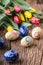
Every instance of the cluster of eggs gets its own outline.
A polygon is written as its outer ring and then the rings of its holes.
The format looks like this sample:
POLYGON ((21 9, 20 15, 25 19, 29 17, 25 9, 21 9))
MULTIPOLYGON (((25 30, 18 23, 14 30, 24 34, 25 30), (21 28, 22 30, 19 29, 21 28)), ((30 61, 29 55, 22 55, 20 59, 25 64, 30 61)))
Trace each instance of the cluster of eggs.
MULTIPOLYGON (((9 62, 11 62, 17 60, 19 57, 19 53, 15 50, 10 50, 4 53, 4 59, 9 62)), ((1 49, 4 45, 4 41, 2 37, 0 37, 0 47, 1 49)))
MULTIPOLYGON (((5 34, 5 38, 8 40, 13 40, 17 39, 20 35, 23 37, 20 42, 21 42, 21 45, 25 47, 27 47, 31 45, 32 44, 33 44, 34 37, 35 39, 39 38, 42 31, 40 27, 36 27, 33 29, 31 35, 32 33, 32 38, 31 36, 27 36, 28 32, 28 28, 25 26, 21 26, 19 32, 15 30, 12 30, 8 32, 5 34)), ((5 51, 4 58, 5 60, 9 62, 11 62, 17 60, 19 57, 19 53, 15 50, 10 50, 6 52, 5 51)), ((3 47, 4 43, 4 41, 0 36, 0 47, 3 47)))

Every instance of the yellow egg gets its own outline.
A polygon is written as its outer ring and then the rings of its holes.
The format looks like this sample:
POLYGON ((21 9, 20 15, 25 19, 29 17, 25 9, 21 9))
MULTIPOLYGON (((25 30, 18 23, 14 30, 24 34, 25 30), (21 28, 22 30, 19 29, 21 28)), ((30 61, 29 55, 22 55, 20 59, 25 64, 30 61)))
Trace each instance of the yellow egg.
POLYGON ((21 40, 21 45, 25 47, 26 47, 30 46, 33 42, 33 38, 31 36, 27 36, 22 39, 21 40))
POLYGON ((11 30, 13 31, 10 31, 5 34, 5 38, 8 40, 14 40, 18 38, 19 36, 19 32, 15 30, 11 30))

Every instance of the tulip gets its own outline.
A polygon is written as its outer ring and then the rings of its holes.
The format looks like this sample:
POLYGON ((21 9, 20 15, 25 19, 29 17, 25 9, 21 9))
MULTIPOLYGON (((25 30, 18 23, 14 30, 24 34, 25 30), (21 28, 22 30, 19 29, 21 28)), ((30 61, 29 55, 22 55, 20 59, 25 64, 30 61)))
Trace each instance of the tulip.
POLYGON ((12 26, 8 26, 7 28, 7 32, 8 31, 14 30, 12 26))
POLYGON ((22 23, 21 22, 20 18, 18 16, 14 16, 14 22, 18 24, 22 23))
POLYGON ((24 14, 19 14, 20 19, 23 21, 25 21, 25 19, 23 15, 24 14))
POLYGON ((12 12, 8 9, 6 9, 4 10, 5 14, 10 14, 12 12))
POLYGON ((24 14, 26 18, 32 18, 32 16, 31 12, 27 11, 25 11, 24 14))
POLYGON ((22 10, 20 6, 15 6, 14 9, 14 11, 20 13, 22 10))
POLYGON ((37 11, 35 9, 31 7, 30 10, 33 14, 34 13, 37 11))
POLYGON ((31 23, 34 24, 39 24, 40 23, 40 19, 35 17, 32 17, 30 20, 31 23))

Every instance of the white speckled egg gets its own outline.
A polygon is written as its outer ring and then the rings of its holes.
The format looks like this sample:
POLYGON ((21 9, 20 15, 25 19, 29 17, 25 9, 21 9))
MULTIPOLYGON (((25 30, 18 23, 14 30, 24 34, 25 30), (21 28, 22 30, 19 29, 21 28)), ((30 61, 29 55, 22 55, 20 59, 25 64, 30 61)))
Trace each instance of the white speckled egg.
POLYGON ((19 32, 15 30, 11 30, 13 31, 10 31, 5 34, 5 38, 8 40, 14 40, 18 38, 19 36, 19 32))
POLYGON ((34 29, 33 27, 32 33, 32 37, 37 39, 38 38, 39 38, 42 31, 40 27, 35 27, 34 29))
POLYGON ((31 36, 27 36, 21 39, 21 45, 25 47, 30 46, 33 42, 33 38, 31 36))

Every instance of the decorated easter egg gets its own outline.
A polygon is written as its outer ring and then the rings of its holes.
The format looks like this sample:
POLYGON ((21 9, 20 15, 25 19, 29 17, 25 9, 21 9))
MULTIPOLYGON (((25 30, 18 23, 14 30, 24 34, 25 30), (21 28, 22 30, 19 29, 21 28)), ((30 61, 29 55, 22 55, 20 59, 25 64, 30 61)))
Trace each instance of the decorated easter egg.
POLYGON ((21 45, 25 47, 30 46, 33 42, 33 38, 30 36, 26 36, 22 39, 21 40, 21 45))
POLYGON ((20 35, 22 36, 26 36, 28 33, 28 28, 25 26, 21 26, 20 29, 20 35))
POLYGON ((0 37, 0 47, 3 47, 4 43, 4 41, 2 37, 0 37))
POLYGON ((15 50, 10 50, 4 53, 4 58, 6 61, 11 62, 17 60, 19 57, 19 55, 17 51, 15 50))
POLYGON ((40 27, 35 27, 34 29, 33 27, 32 33, 32 37, 35 38, 39 38, 41 34, 42 31, 40 27))
POLYGON ((15 30, 11 30, 13 31, 10 31, 5 34, 5 38, 8 40, 14 40, 18 38, 19 36, 19 32, 15 30))

